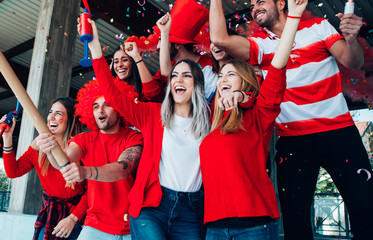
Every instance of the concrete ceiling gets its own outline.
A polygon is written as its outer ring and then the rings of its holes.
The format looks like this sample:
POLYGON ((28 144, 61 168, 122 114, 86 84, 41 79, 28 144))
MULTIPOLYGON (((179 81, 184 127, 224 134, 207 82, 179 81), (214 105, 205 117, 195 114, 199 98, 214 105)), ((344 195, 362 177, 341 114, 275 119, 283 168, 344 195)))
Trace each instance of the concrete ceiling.
MULTIPOLYGON (((115 36, 121 34, 125 38, 130 35, 143 36, 149 35, 149 30, 155 23, 158 18, 171 9, 174 0, 128 0, 124 1, 118 0, 109 0, 105 1, 93 0, 88 0, 92 12, 95 18, 99 31, 101 44, 109 47, 104 51, 105 57, 110 57, 119 43, 115 36)), ((28 70, 31 62, 33 41, 34 41, 40 5, 40 0, 0 0, 0 49, 5 55, 14 68, 21 69, 17 73, 21 72, 23 83, 26 86, 28 70)), ((310 2, 307 8, 313 15, 326 18, 338 29, 339 20, 334 16, 339 12, 343 12, 345 0, 315 0, 310 2)), ((249 19, 248 5, 249 0, 222 0, 226 17, 233 27, 237 24, 245 24, 249 19)), ((93 78, 94 74, 90 69, 85 69, 79 66, 79 61, 83 54, 83 44, 77 39, 75 50, 73 66, 74 66, 71 81, 71 88, 77 91, 84 83, 93 78)), ((355 13, 363 18, 366 25, 361 35, 372 42, 373 34, 373 4, 371 0, 355 0, 355 13)), ((4 114, 14 109, 16 100, 6 83, 1 78, 0 85, 0 115, 4 114)), ((152 73, 155 73, 158 68, 158 54, 154 53, 146 57, 145 62, 152 73)), ((209 0, 197 0, 204 6, 209 7, 209 0)))

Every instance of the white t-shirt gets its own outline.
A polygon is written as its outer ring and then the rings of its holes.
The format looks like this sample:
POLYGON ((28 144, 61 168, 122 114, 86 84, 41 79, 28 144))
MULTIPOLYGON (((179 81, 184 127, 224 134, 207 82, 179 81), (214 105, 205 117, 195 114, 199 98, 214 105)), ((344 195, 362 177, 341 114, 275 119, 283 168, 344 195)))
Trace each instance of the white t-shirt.
POLYGON ((174 114, 173 124, 172 129, 165 127, 164 132, 161 157, 159 169, 159 175, 160 185, 175 191, 190 192, 195 192, 201 189, 202 181, 200 166, 199 147, 202 139, 196 139, 190 130, 192 122, 192 118, 184 118, 174 114))

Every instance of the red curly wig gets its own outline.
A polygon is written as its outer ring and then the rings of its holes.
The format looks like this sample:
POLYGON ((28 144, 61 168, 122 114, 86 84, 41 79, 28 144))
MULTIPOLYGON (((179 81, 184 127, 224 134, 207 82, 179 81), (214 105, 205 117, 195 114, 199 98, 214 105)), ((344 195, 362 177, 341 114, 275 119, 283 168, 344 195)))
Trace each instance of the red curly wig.
MULTIPOLYGON (((93 104, 97 98, 104 96, 100 90, 97 80, 91 80, 82 87, 78 92, 76 101, 78 102, 75 106, 76 110, 75 114, 79 116, 82 123, 86 125, 89 129, 93 131, 98 129, 98 127, 93 114, 93 104)), ((124 81, 122 81, 117 78, 116 77, 113 81, 120 92, 129 96, 135 100, 138 96, 137 92, 135 92, 134 87, 130 85, 124 81)), ((124 119, 121 117, 122 122, 125 123, 124 119)))

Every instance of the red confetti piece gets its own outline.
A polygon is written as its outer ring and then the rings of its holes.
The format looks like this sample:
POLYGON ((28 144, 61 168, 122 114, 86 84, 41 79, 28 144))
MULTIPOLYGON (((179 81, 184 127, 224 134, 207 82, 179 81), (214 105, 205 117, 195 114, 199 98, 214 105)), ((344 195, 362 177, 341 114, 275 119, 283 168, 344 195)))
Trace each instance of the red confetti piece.
POLYGON ((44 29, 43 25, 41 28, 42 29, 44 29))
POLYGON ((65 31, 64 34, 65 36, 69 36, 68 35, 65 31))

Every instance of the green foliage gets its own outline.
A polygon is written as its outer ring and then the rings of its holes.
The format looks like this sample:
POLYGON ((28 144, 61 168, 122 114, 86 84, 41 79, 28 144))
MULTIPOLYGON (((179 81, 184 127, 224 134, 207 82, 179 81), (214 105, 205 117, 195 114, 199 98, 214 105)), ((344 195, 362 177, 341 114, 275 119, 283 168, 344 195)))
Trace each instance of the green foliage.
POLYGON ((326 194, 332 196, 330 197, 334 196, 334 194, 338 193, 337 187, 335 185, 329 174, 327 173, 325 169, 321 168, 320 169, 320 170, 317 182, 315 194, 326 194))
POLYGON ((8 178, 5 173, 1 170, 0 171, 0 191, 6 191, 8 190, 8 186, 9 182, 8 178))

